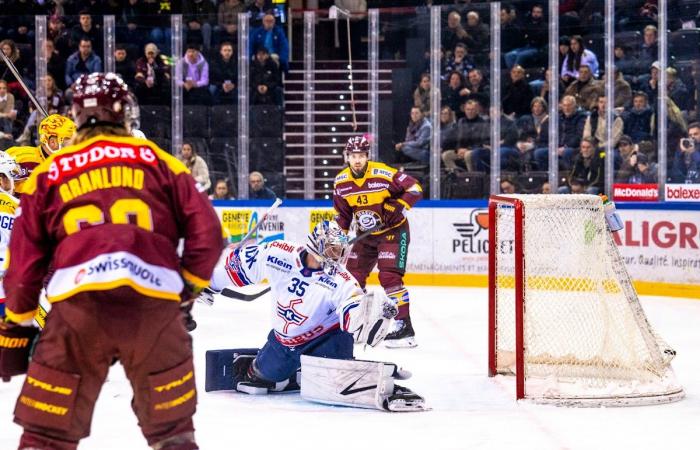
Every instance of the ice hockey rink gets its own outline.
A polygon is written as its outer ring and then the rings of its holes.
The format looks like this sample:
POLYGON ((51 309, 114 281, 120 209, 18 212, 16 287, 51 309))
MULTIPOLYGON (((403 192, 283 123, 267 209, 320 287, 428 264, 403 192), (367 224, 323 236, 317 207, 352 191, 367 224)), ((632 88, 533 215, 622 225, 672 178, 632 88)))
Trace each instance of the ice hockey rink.
MULTIPOLYGON (((618 408, 567 408, 516 402, 514 380, 510 377, 487 378, 487 294, 485 289, 430 287, 415 287, 411 290, 412 316, 420 347, 410 350, 356 349, 356 357, 394 362, 413 372, 413 378, 402 383, 425 397, 432 411, 418 413, 396 413, 327 406, 305 402, 296 394, 255 397, 229 392, 204 393, 204 356, 207 349, 262 346, 269 328, 269 294, 249 304, 221 297, 212 308, 197 303, 195 313, 199 327, 193 332, 199 392, 198 410, 194 420, 200 449, 211 450, 252 448, 261 449, 481 449, 690 449, 700 446, 700 379, 700 301, 657 297, 642 297, 642 303, 653 326, 678 353, 672 365, 687 397, 678 403, 653 406, 618 408)), ((147 444, 141 435, 130 407, 131 390, 119 365, 113 367, 96 406, 91 436, 82 441, 80 449, 101 450, 147 449, 147 444)), ((22 429, 12 422, 12 412, 23 378, 15 377, 10 383, 0 384, 0 450, 15 449, 22 429)))

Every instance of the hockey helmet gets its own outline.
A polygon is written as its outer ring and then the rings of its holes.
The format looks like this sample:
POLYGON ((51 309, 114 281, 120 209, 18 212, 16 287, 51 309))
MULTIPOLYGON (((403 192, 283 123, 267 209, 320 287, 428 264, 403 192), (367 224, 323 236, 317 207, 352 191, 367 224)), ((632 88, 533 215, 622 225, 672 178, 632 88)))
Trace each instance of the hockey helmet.
POLYGON ((347 258, 348 248, 348 239, 345 233, 335 221, 322 221, 316 225, 311 233, 309 234, 306 246, 307 251, 314 256, 317 261, 321 264, 323 271, 332 276, 337 272, 338 266, 345 264, 347 258))
POLYGON ((75 123, 70 119, 58 114, 52 114, 43 119, 40 124, 38 130, 39 140, 49 152, 57 151, 61 149, 64 142, 72 137, 76 130, 75 123), (52 148, 49 143, 49 139, 51 136, 55 136, 57 140, 57 148, 52 148))
POLYGON ((111 124, 124 125, 126 112, 129 102, 129 89, 119 75, 112 73, 102 73, 96 72, 91 74, 86 74, 79 77, 72 87, 74 93, 72 110, 78 129, 107 123, 111 124))
POLYGON ((5 175, 9 181, 10 185, 10 189, 6 192, 12 195, 14 192, 14 181, 20 174, 20 168, 15 159, 8 154, 4 151, 0 151, 0 174, 5 175))
POLYGON ((361 135, 359 136, 354 136, 348 139, 345 149, 345 154, 356 153, 365 153, 369 154, 370 148, 370 141, 367 135, 361 135))

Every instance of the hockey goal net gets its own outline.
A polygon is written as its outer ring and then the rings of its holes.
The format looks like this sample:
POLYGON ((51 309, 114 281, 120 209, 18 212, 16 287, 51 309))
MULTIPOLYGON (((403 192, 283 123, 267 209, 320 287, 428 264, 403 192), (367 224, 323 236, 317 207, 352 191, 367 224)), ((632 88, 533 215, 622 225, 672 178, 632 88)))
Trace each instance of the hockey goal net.
POLYGON ((675 353, 653 330, 645 315, 618 250, 606 225, 601 197, 591 195, 514 195, 510 196, 491 196, 489 205, 489 375, 507 374, 516 376, 516 397, 537 402, 579 406, 617 406, 662 403, 680 400, 684 395, 669 364, 675 353))

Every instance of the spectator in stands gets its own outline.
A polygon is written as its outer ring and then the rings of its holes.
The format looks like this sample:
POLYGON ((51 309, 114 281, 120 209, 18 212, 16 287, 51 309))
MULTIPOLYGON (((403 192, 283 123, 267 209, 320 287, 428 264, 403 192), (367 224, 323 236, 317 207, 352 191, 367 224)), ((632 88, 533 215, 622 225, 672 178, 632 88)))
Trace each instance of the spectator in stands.
POLYGON ((136 72, 134 77, 135 83, 135 92, 141 104, 169 104, 170 102, 166 94, 170 87, 170 67, 165 58, 161 56, 158 47, 153 43, 149 43, 144 48, 144 56, 140 58, 136 61, 136 72))
POLYGON ((225 179, 218 179, 215 183, 213 193, 209 197, 210 200, 230 200, 235 199, 230 195, 230 191, 228 185, 228 181, 225 179))
POLYGON ((500 189, 502 194, 515 194, 516 192, 516 186, 514 181, 510 178, 506 177, 501 180, 500 185, 500 189))
POLYGON ((454 146, 446 146, 441 156, 443 162, 448 172, 453 172, 457 167, 457 161, 464 165, 469 172, 474 172, 474 166, 472 156, 473 151, 477 149, 482 148, 487 144, 488 138, 488 123, 484 118, 479 115, 479 103, 475 100, 469 100, 463 104, 464 117, 459 120, 456 131, 456 137, 449 142, 454 146))
POLYGON ((512 5, 508 3, 501 3, 500 17, 501 25, 501 50, 504 55, 522 46, 524 38, 524 34, 517 20, 516 11, 512 5))
POLYGON ((541 193, 544 194, 551 194, 551 186, 549 182, 547 181, 545 182, 544 182, 541 188, 541 193))
POLYGON ((184 102, 188 104, 208 104, 210 99, 208 87, 209 85, 209 66, 207 62, 196 44, 188 44, 186 52, 180 63, 183 79, 177 81, 183 85, 184 93, 184 102))
POLYGON ((65 81, 67 86, 71 86, 81 75, 102 71, 102 61, 99 56, 93 53, 93 43, 89 38, 80 39, 78 50, 70 56, 66 62, 65 81))
POLYGON ((211 184, 208 167, 204 159, 197 154, 192 144, 186 141, 182 146, 181 151, 177 158, 189 169, 193 177, 201 186, 202 190, 206 191, 210 188, 211 184))
POLYGON ((576 100, 579 107, 589 111, 596 105, 596 99, 600 96, 604 94, 604 87, 603 82, 593 79, 591 70, 587 65, 581 64, 578 71, 578 78, 574 81, 565 89, 564 94, 573 96, 576 100))
POLYGON ((79 17, 79 23, 72 28, 70 36, 70 47, 73 51, 78 50, 82 41, 89 40, 95 48, 95 52, 98 54, 102 52, 102 31, 94 25, 92 16, 90 14, 88 10, 81 10, 79 17))
POLYGON ((133 83, 136 71, 136 65, 133 59, 127 57, 127 48, 122 44, 117 44, 114 52, 115 68, 115 72, 120 75, 125 82, 130 85, 133 83))
POLYGON ((582 138, 580 146, 580 151, 575 157, 573 166, 568 178, 569 186, 563 186, 559 188, 559 193, 575 193, 578 189, 578 185, 575 189, 573 185, 581 182, 584 193, 596 195, 602 191, 604 179, 603 173, 604 165, 604 161, 600 154, 596 149, 597 145, 594 139, 590 138, 582 138))
POLYGON ((467 32, 472 39, 473 43, 473 47, 470 47, 471 53, 475 55, 476 62, 480 64, 486 64, 488 59, 489 39, 490 32, 488 26, 482 22, 478 12, 476 11, 469 11, 467 14, 467 23, 465 28, 467 32))
MULTIPOLYGON (((573 158, 580 144, 586 117, 585 113, 577 108, 575 97, 567 95, 563 97, 560 103, 559 128, 559 144, 557 150, 560 168, 564 170, 569 170, 572 166, 573 158)), ((548 170, 548 148, 543 147, 535 149, 535 159, 539 170, 544 171, 548 170)), ((540 134, 540 142, 548 142, 548 127, 542 126, 540 134)))
MULTIPOLYGON (((684 114, 671 98, 666 97, 667 106, 667 142, 677 142, 688 134, 688 126, 684 114)), ((652 120, 652 129, 656 133, 656 114, 652 120)), ((646 152, 651 154, 651 150, 646 152)))
POLYGON ((431 102, 430 97, 431 82, 429 74, 425 73, 421 75, 419 84, 415 90, 413 94, 414 105, 412 106, 418 107, 422 111, 424 115, 429 115, 431 102))
POLYGON ((254 1, 248 5, 247 10, 250 14, 250 27, 253 28, 258 27, 263 25, 263 19, 266 14, 272 7, 271 0, 252 0, 254 1))
POLYGON ((615 181, 619 183, 626 183, 627 181, 634 171, 637 160, 637 155, 640 154, 637 145, 633 143, 632 138, 626 135, 622 135, 619 140, 615 156, 617 166, 619 167, 615 174, 615 181))
POLYGON ((443 106, 440 111, 440 116, 441 150, 451 149, 455 148, 457 128, 456 116, 453 110, 448 106, 443 106))
POLYGON ((276 194, 269 188, 265 186, 263 176, 260 172, 254 171, 249 174, 249 184, 250 188, 249 193, 249 199, 253 200, 268 199, 273 199, 277 198, 276 194))
POLYGON ((448 14, 447 23, 447 27, 443 28, 442 32, 441 43, 442 48, 449 49, 454 49, 457 44, 461 43, 468 47, 475 48, 475 43, 469 34, 462 25, 461 20, 461 15, 456 11, 452 11, 448 14))
POLYGON ((219 4, 217 15, 217 27, 215 27, 215 35, 212 45, 219 45, 225 42, 237 42, 238 14, 245 12, 245 5, 243 1, 239 0, 225 0, 219 4))
POLYGON ((270 54, 271 58, 276 62, 285 73, 288 71, 289 49, 289 44, 286 36, 282 28, 276 25, 276 20, 273 14, 265 14, 261 27, 254 28, 251 32, 250 41, 250 50, 252 55, 254 50, 262 46, 266 48, 270 54))
POLYGON ((688 128, 688 136, 679 141, 679 150, 676 151, 673 159, 670 177, 674 183, 678 183, 695 184, 700 183, 700 122, 692 122, 688 128))
POLYGON ((186 24, 187 32, 186 40, 188 44, 196 44, 197 47, 202 46, 206 51, 211 47, 213 26, 216 22, 216 12, 214 4, 208 0, 183 0, 182 5, 183 22, 186 24))
POLYGON ((12 145, 13 137, 12 133, 13 127, 13 122, 17 116, 17 111, 15 108, 15 97, 9 92, 8 83, 4 80, 0 80, 0 150, 4 150, 12 145))
MULTIPOLYGON (((517 145, 519 133, 514 120, 502 113, 500 120, 500 140, 499 147, 501 171, 519 172, 521 169, 521 156, 518 150, 517 145)), ((490 143, 474 150, 472 157, 476 170, 484 172, 490 172, 491 166, 491 147, 490 143)))
POLYGON ((148 13, 143 3, 139 0, 128 0, 122 8, 121 13, 117 21, 117 32, 116 34, 118 42, 127 43, 130 51, 136 51, 147 42, 145 27, 138 26, 142 21, 142 17, 148 13))
POLYGON ((616 44, 614 50, 615 57, 614 62, 616 69, 620 71, 624 75, 633 79, 634 79, 638 72, 638 60, 634 57, 630 49, 622 44, 616 44))
MULTIPOLYGON (((548 112, 548 103, 543 97, 534 97, 530 103, 530 114, 522 115, 517 121, 517 126, 521 133, 528 133, 534 137, 534 143, 540 142, 539 141, 542 126, 547 126, 548 112)), ((543 147, 547 147, 547 143, 544 143, 543 147)))
POLYGON ((594 78, 598 78, 599 64, 596 55, 591 51, 585 48, 583 37, 576 35, 571 38, 569 50, 564 59, 561 71, 561 77, 566 86, 579 77, 579 70, 580 66, 585 65, 590 69, 591 73, 594 78))
POLYGON ((530 67, 541 55, 545 54, 548 41, 548 26, 545 21, 543 4, 538 3, 533 5, 523 24, 522 30, 524 34, 524 38, 518 47, 512 50, 504 55, 505 63, 508 68, 518 65, 526 67, 530 67))
POLYGON ((430 140, 432 131, 432 127, 429 121, 424 116, 422 110, 415 106, 411 108, 409 124, 408 123, 404 141, 395 145, 395 150, 401 153, 413 161, 424 163, 429 163, 430 145, 430 140))
POLYGON ((660 64, 658 61, 654 61, 649 69, 649 73, 639 77, 640 90, 646 93, 649 105, 654 109, 656 109, 658 98, 658 87, 660 64))
MULTIPOLYGON (((583 138, 594 138, 601 146, 605 146, 608 141, 606 122, 607 97, 604 95, 599 95, 596 100, 597 106, 593 108, 590 115, 586 118, 583 133, 583 138)), ((612 136, 610 140, 610 144, 614 149, 622 135, 624 126, 622 118, 613 110, 613 123, 612 136)), ((604 151, 604 147, 600 148, 604 151)))
POLYGON ((534 131, 521 130, 515 147, 516 147, 519 152, 520 156, 519 166, 522 172, 526 173, 537 169, 534 159, 534 152, 536 145, 536 139, 537 137, 534 131))
POLYGON ((281 81, 281 71, 278 65, 272 61, 267 50, 263 45, 256 49, 255 57, 250 66, 250 76, 251 104, 273 104, 278 103, 278 98, 282 96, 279 92, 281 81))
POLYGON ((640 71, 646 70, 652 63, 658 59, 658 44, 657 40, 658 30, 654 25, 649 25, 644 28, 643 35, 643 42, 637 57, 640 71))
POLYGON ((657 165, 649 160, 648 156, 643 153, 639 153, 636 155, 634 169, 632 173, 628 178, 627 183, 634 184, 646 184, 651 183, 656 184, 658 181, 658 174, 657 165))
POLYGON ((488 108, 490 104, 490 89, 488 81, 484 77, 482 72, 480 69, 474 68, 469 71, 468 76, 465 82, 465 87, 467 90, 467 99, 472 99, 476 100, 485 107, 488 108))
POLYGON ((55 81, 58 87, 61 89, 65 88, 65 59, 61 57, 59 53, 57 52, 53 41, 48 39, 43 43, 44 56, 47 62, 47 71, 55 81))
POLYGON ((140 23, 149 29, 148 40, 154 43, 166 54, 170 54, 170 46, 172 34, 171 31, 171 16, 173 13, 173 2, 156 0, 142 0, 144 9, 146 10, 146 15, 140 17, 140 23))
POLYGON ((687 111, 692 99, 689 91, 684 82, 680 78, 676 69, 672 67, 666 68, 667 80, 667 89, 668 95, 680 110, 687 111))
MULTIPOLYGON (((23 63, 19 49, 13 40, 5 39, 0 42, 0 49, 9 60, 13 62, 23 80, 30 88, 34 87, 33 79, 30 76, 29 69, 23 63)), ((16 99, 26 97, 26 93, 14 75, 4 63, 0 63, 1 71, 0 79, 6 81, 9 91, 13 94, 16 99)))
POLYGON ((238 75, 237 63, 237 59, 234 55, 233 45, 229 42, 223 42, 220 47, 218 55, 213 60, 211 65, 210 90, 214 103, 225 104, 231 104, 235 102, 237 98, 235 89, 238 75))
POLYGON ((638 143, 652 140, 652 122, 654 117, 654 113, 652 109, 648 104, 648 96, 643 92, 634 92, 633 97, 632 106, 625 111, 622 116, 624 125, 624 134, 630 136, 634 143, 638 143))
MULTIPOLYGON (((530 86, 536 91, 534 92, 539 92, 538 96, 543 98, 549 100, 549 96, 550 88, 552 77, 551 71, 548 67, 544 73, 544 77, 539 80, 534 80, 530 82, 530 86)), ((565 92, 566 86, 563 82, 560 77, 555 77, 558 84, 558 95, 560 99, 565 92)))
POLYGON ((615 69, 615 87, 614 85, 615 93, 614 106, 620 112, 631 103, 632 99, 632 90, 630 85, 625 79, 622 72, 617 66, 615 69))
POLYGON ((442 105, 450 108, 454 112, 459 111, 461 105, 465 100, 470 91, 463 85, 463 78, 461 74, 455 71, 449 74, 448 81, 443 87, 441 97, 442 105))
POLYGON ((45 13, 39 2, 28 0, 15 0, 13 1, 7 1, 3 2, 2 14, 8 16, 9 19, 3 34, 16 43, 29 44, 34 44, 34 15, 44 15, 45 13))
POLYGON ((525 71, 523 67, 519 65, 514 65, 510 71, 510 80, 504 87, 502 101, 502 111, 511 118, 516 118, 529 113, 531 104, 533 97, 532 91, 528 83, 525 79, 525 71))
POLYGON ((468 76, 469 71, 475 67, 474 61, 468 54, 467 48, 463 43, 458 43, 453 50, 453 55, 448 60, 442 71, 443 75, 443 80, 445 80, 450 73, 457 71, 465 78, 468 76))
MULTIPOLYGON (((70 32, 66 30, 64 20, 59 16, 51 16, 48 22, 47 33, 47 39, 53 41, 56 50, 60 55, 62 60, 64 60, 71 54, 70 39, 70 32)), ((64 79, 64 73, 61 73, 60 79, 64 79)))

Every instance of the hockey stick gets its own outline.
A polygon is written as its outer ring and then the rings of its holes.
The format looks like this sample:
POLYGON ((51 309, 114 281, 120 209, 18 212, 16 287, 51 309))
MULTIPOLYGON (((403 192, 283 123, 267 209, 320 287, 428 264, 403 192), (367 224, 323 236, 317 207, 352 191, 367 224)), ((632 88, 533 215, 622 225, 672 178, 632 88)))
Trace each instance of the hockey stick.
POLYGON ((26 93, 29 98, 40 113, 41 112, 46 118, 49 115, 45 108, 40 104, 34 95, 24 82, 21 76, 13 63, 4 53, 5 52, 0 51, 0 56, 7 66, 10 71, 15 77, 19 83, 26 93))
POLYGON ((260 227, 267 219, 271 213, 275 211, 282 203, 282 199, 276 198, 274 202, 266 212, 262 216, 255 226, 249 230, 247 234, 242 238, 240 242, 233 244, 239 247, 243 247, 252 237, 257 231, 260 227))
POLYGON ((219 293, 228 298, 248 302, 255 300, 260 297, 270 292, 271 288, 269 286, 261 291, 253 294, 246 294, 233 290, 229 288, 225 288, 219 293))
POLYGON ((365 231, 360 234, 355 236, 353 239, 349 240, 348 245, 351 245, 358 241, 359 241, 367 237, 373 233, 377 232, 382 230, 382 224, 379 224, 365 231))

